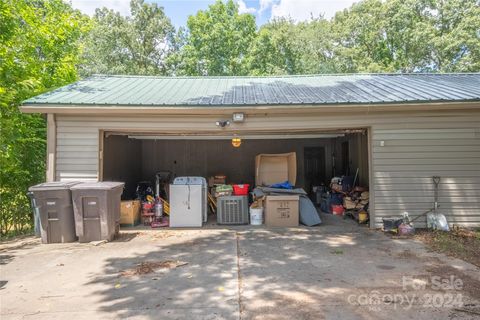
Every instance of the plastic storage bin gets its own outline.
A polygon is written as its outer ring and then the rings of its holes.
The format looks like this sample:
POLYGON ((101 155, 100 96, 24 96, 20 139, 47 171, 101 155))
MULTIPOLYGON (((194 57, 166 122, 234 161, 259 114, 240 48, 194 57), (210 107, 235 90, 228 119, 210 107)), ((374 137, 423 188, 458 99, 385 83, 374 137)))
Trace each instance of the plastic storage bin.
POLYGON ((49 182, 30 187, 29 190, 33 193, 34 203, 34 210, 38 210, 38 214, 40 219, 40 232, 42 243, 60 243, 73 242, 77 240, 75 229, 75 225, 74 214, 72 206, 71 187, 78 184, 80 182, 49 182))
POLYGON ((72 194, 76 231, 80 242, 86 242, 106 240, 111 241, 119 231, 120 217, 121 194, 123 193, 124 182, 89 182, 76 185, 71 188, 72 194))
POLYGON ((249 188, 249 184, 235 184, 234 186, 233 184, 234 195, 239 196, 248 195, 249 188))
POLYGON ((248 196, 223 196, 217 198, 217 224, 249 224, 248 203, 248 196))

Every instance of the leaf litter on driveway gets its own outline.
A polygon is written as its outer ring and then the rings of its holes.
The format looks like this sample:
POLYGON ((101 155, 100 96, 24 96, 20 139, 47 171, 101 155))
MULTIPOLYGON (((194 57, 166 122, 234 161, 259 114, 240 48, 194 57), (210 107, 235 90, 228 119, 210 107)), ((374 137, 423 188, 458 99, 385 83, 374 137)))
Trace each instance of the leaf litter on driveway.
POLYGON ((126 277, 138 275, 144 275, 148 274, 153 273, 161 269, 174 269, 178 267, 184 266, 188 264, 188 262, 181 261, 177 260, 166 260, 162 261, 145 261, 138 264, 133 268, 128 269, 121 272, 119 276, 126 277))

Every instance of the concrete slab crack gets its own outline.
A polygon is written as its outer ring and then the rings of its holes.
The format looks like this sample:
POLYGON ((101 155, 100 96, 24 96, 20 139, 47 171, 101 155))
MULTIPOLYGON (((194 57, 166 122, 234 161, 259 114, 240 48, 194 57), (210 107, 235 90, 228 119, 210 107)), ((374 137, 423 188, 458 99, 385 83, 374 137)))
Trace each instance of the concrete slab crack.
POLYGON ((242 319, 244 308, 242 298, 242 286, 243 288, 242 281, 242 276, 240 266, 240 241, 238 232, 235 232, 236 247, 237 261, 237 275, 238 295, 238 300, 239 316, 239 320, 243 320, 242 319))

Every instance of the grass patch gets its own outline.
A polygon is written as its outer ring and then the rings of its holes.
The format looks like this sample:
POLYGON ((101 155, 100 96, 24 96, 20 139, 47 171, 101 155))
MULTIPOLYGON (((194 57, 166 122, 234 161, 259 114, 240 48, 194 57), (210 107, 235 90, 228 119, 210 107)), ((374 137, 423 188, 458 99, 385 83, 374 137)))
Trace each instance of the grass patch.
POLYGON ((34 233, 33 229, 28 227, 22 230, 13 231, 15 230, 13 230, 8 232, 0 237, 0 243, 2 242, 14 240, 19 239, 21 239, 27 236, 32 236, 34 233))
POLYGON ((461 228, 458 228, 448 232, 425 230, 417 230, 415 238, 423 242, 431 249, 466 261, 480 267, 480 230, 473 230, 461 228))

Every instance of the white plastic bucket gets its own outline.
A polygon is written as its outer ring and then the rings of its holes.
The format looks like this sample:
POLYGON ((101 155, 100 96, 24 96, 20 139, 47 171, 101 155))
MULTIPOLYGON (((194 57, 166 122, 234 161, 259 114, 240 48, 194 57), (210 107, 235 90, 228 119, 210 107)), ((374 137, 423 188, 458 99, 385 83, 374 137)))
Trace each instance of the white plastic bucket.
POLYGON ((253 225, 262 225, 263 223, 263 208, 250 208, 250 224, 253 225))

